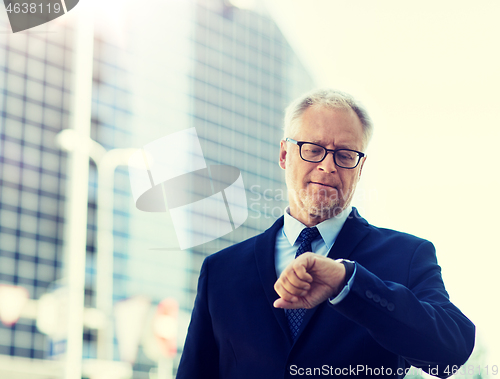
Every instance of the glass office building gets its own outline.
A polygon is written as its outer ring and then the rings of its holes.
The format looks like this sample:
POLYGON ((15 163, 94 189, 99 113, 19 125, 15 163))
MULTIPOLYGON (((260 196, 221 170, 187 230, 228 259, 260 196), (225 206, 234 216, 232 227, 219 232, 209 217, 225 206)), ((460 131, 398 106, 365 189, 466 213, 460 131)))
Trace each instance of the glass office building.
MULTIPOLYGON (((64 216, 65 156, 55 144, 56 133, 68 125, 71 65, 70 33, 15 35, 5 32, 0 35, 0 85, 2 92, 1 104, 0 143, 0 279, 2 284, 18 285, 28 290, 31 299, 39 299, 51 284, 62 276, 62 253, 64 216)), ((12 327, 0 326, 0 355, 5 356, 14 356, 36 358, 44 358, 46 354, 46 340, 38 331, 32 319, 22 318, 12 327)), ((10 30, 5 18, 0 25, 2 31, 10 30)))
MULTIPOLYGON (((278 165, 279 142, 282 136, 283 110, 290 100, 313 86, 311 78, 265 9, 243 10, 224 0, 185 1, 155 1, 156 13, 124 5, 121 21, 110 26, 96 23, 94 42, 91 137, 106 149, 140 147, 170 134, 195 127, 207 165, 232 165, 240 170, 246 190, 249 213, 243 225, 227 235, 199 246, 181 250, 169 212, 153 213, 140 211, 134 205, 127 167, 119 166, 114 174, 113 227, 113 303, 135 296, 146 297, 153 307, 166 297, 177 300, 180 308, 177 365, 194 299, 199 268, 205 256, 233 243, 261 232, 282 214, 287 202, 282 172, 278 165)), ((33 301, 55 288, 65 275, 64 241, 66 212, 67 155, 56 142, 57 133, 70 127, 71 78, 74 53, 72 24, 68 15, 54 21, 50 28, 11 34, 7 16, 0 21, 0 80, 1 96, 0 153, 0 284, 24 287, 33 301)), ((57 347, 53 340, 38 329, 35 312, 24 311, 15 325, 0 325, 0 377, 29 378, 61 377, 57 367, 57 347)), ((95 308, 97 209, 98 167, 90 160, 85 301, 86 308, 95 308)), ((155 354, 141 338, 133 368, 133 378, 147 378, 157 365, 155 354)), ((84 328, 84 359, 96 358, 97 330, 84 328)), ((119 342, 114 334, 114 360, 120 360, 119 342)))

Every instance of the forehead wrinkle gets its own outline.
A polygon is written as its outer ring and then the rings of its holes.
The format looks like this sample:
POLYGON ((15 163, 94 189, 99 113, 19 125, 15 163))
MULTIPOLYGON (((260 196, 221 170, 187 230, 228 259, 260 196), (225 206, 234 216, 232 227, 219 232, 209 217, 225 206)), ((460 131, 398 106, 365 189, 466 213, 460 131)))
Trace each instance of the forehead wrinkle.
MULTIPOLYGON (((300 141, 311 142, 322 146, 328 149, 331 145, 336 149, 344 148, 359 151, 365 147, 364 135, 361 133, 361 141, 358 141, 358 133, 356 124, 360 122, 358 117, 354 111, 350 108, 346 109, 340 108, 331 109, 327 107, 317 107, 313 106, 305 110, 295 126, 294 139, 300 141), (333 116, 340 124, 343 130, 335 132, 330 129, 333 116), (339 114, 343 117, 337 118, 339 114)), ((360 123, 361 131, 362 132, 362 126, 360 123)))
MULTIPOLYGON (((344 143, 337 144, 333 143, 333 146, 335 150, 340 149, 345 149, 356 150, 355 146, 348 144, 342 144, 344 143)), ((309 140, 304 142, 310 142, 316 144, 317 144, 326 148, 328 148, 327 146, 328 144, 321 143, 323 142, 319 140, 309 140)))

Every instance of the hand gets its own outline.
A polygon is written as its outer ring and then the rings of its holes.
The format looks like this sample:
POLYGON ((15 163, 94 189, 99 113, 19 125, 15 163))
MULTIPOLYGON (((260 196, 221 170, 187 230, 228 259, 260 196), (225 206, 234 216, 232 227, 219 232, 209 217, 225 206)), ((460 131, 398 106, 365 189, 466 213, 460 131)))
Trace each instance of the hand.
POLYGON ((344 265, 330 258, 325 257, 309 252, 301 255, 291 262, 282 273, 273 287, 280 297, 274 303, 274 307, 290 309, 304 308, 309 309, 313 308, 327 299, 338 294, 342 288, 346 272, 344 265))

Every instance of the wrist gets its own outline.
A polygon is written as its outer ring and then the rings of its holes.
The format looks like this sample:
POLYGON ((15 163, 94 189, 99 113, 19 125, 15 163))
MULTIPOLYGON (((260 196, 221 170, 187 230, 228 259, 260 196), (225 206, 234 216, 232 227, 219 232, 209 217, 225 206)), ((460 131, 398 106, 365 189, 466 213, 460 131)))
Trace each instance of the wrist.
POLYGON ((355 265, 354 262, 350 261, 351 260, 344 259, 340 258, 342 259, 337 259, 336 262, 344 264, 343 265, 345 270, 345 274, 342 283, 339 284, 339 287, 337 293, 340 293, 344 287, 346 287, 354 272, 355 265))
POLYGON ((351 282, 355 274, 356 270, 356 266, 355 262, 349 260, 341 259, 337 259, 336 262, 342 264, 344 268, 345 275, 343 277, 342 281, 339 285, 338 289, 334 295, 329 298, 330 304, 335 305, 341 301, 349 294, 351 282))

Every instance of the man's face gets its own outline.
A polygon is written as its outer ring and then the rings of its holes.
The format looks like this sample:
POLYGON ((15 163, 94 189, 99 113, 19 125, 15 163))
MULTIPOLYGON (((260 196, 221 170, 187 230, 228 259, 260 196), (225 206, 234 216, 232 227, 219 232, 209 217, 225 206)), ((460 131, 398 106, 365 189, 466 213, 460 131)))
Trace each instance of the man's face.
MULTIPOLYGON (((335 165, 332 154, 328 154, 322 162, 313 163, 302 160, 299 153, 299 146, 285 141, 281 141, 279 163, 281 168, 285 169, 285 173, 290 205, 290 214, 307 226, 312 226, 336 215, 349 205, 360 177, 362 168, 366 157, 362 158, 358 166, 353 169, 341 168, 335 165)), ((341 109, 331 109, 321 106, 312 106, 305 111, 300 119, 296 120, 299 124, 294 135, 288 137, 298 141, 304 141, 316 143, 328 149, 335 149, 346 148, 362 152, 365 147, 362 125, 354 111, 341 109)))

